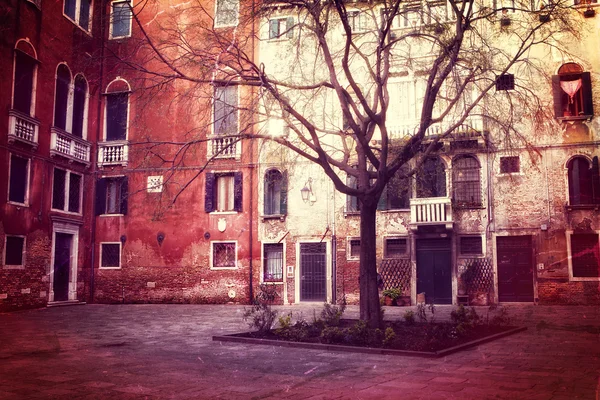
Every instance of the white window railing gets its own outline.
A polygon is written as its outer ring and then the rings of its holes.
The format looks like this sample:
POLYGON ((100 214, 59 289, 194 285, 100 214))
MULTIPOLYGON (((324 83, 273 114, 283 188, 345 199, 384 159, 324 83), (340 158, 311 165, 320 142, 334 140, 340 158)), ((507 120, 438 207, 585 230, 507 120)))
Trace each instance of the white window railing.
POLYGON ((30 145, 36 148, 38 144, 38 139, 39 121, 16 110, 9 110, 9 121, 8 142, 11 143, 15 141, 19 141, 30 145))
MULTIPOLYGON (((456 137, 462 137, 465 135, 478 133, 483 131, 483 119, 480 117, 469 117, 452 132, 449 138, 456 137)), ((412 121, 395 124, 393 122, 387 126, 388 135, 393 138, 399 138, 412 136, 416 133, 419 123, 418 121, 412 121)), ((433 137, 441 134, 450 127, 450 123, 443 121, 443 122, 431 125, 426 131, 425 137, 433 137)))
POLYGON ((218 158, 235 158, 239 157, 239 138, 214 136, 211 140, 211 153, 213 157, 218 158))
POLYGON ((121 165, 126 166, 128 161, 128 141, 110 141, 98 143, 98 166, 111 165, 121 165))
POLYGON ((80 162, 88 166, 90 162, 90 150, 91 146, 90 143, 56 127, 51 127, 51 140, 50 151, 51 155, 59 155, 75 161, 80 162))
POLYGON ((411 220, 411 224, 415 225, 416 224, 424 225, 429 224, 448 224, 453 222, 451 201, 450 197, 435 197, 433 198, 414 198, 410 200, 411 220))

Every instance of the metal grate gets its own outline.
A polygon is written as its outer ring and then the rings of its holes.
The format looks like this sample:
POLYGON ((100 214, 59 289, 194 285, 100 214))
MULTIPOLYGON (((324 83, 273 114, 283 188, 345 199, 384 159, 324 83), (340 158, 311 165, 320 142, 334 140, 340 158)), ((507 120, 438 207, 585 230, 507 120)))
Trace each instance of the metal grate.
POLYGON ((600 277, 600 257, 598 241, 598 234, 577 234, 571 236, 571 248, 573 277, 600 277))
POLYGON ((102 249, 101 263, 102 267, 120 267, 120 244, 116 243, 103 243, 101 251, 102 249))
POLYGON ((482 236, 462 236, 459 238, 460 248, 460 254, 464 255, 483 254, 482 241, 482 236))
POLYGON ((401 257, 407 254, 407 238, 390 238, 385 240, 385 247, 384 252, 386 258, 392 258, 401 257))
POLYGON ((467 293, 472 294, 486 292, 484 293, 490 292, 493 285, 493 270, 492 261, 487 258, 479 258, 477 259, 469 259, 465 260, 464 269, 462 276, 467 289, 467 293))
POLYGON ((235 268, 236 254, 236 242, 230 242, 228 243, 213 243, 213 268, 235 268))
POLYGON ((500 173, 516 173, 520 172, 520 163, 519 156, 507 156, 505 157, 500 157, 500 173))
POLYGON ((411 269, 410 260, 406 259, 383 259, 378 270, 383 282, 383 290, 397 288, 402 290, 403 295, 407 296, 410 295, 411 269))
POLYGON ((361 243, 360 239, 353 239, 349 240, 349 247, 350 257, 355 258, 359 258, 360 256, 361 247, 361 243))

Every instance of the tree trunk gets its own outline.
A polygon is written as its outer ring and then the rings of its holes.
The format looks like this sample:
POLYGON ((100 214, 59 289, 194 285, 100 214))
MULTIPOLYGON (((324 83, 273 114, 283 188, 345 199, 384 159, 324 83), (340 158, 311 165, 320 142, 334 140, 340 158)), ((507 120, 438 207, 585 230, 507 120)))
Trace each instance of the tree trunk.
POLYGON ((360 319, 366 321, 369 327, 376 328, 380 326, 380 304, 377 280, 376 255, 376 216, 377 202, 367 202, 373 204, 366 204, 361 202, 360 214, 361 218, 360 231, 361 235, 360 250, 360 319))

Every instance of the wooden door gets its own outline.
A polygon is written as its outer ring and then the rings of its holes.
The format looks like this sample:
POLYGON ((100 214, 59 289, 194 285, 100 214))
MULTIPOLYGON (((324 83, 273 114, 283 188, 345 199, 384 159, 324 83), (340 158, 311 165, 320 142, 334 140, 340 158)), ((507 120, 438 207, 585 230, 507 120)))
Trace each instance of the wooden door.
POLYGON ((417 239, 417 293, 425 292, 425 296, 427 304, 452 304, 452 277, 451 242, 450 238, 442 238, 438 239, 417 239))
POLYGON ((496 237, 498 268, 498 298, 500 302, 533 302, 534 298, 533 291, 533 270, 532 247, 532 240, 531 236, 512 236, 508 237, 496 237))

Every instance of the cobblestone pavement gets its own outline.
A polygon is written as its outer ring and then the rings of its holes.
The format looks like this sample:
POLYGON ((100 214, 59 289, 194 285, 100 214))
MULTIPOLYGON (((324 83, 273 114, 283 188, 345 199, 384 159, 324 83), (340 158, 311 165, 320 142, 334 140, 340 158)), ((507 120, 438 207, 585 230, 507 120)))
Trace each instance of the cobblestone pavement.
MULTIPOLYGON (((268 346, 213 342, 210 336, 248 330, 242 319, 243 306, 223 305, 85 305, 0 314, 0 399, 348 399, 600 399, 600 311, 599 307, 508 305, 514 324, 528 326, 527 331, 439 359, 329 352, 268 346)), ((294 313, 312 317, 313 306, 278 307, 280 314, 292 309, 294 313)), ((398 318, 409 308, 387 307, 386 318, 398 318)), ((447 319, 452 307, 437 307, 437 320, 447 319)), ((345 316, 357 316, 358 308, 351 305, 345 316)), ((478 313, 485 314, 486 308, 480 308, 478 313)))

